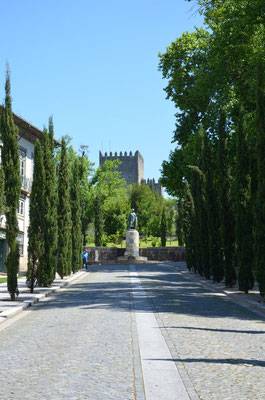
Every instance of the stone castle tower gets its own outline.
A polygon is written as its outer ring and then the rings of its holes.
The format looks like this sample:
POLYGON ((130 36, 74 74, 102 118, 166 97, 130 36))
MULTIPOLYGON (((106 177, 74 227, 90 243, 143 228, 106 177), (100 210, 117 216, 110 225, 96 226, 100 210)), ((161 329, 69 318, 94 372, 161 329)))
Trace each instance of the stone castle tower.
POLYGON ((121 177, 125 180, 128 185, 135 183, 140 184, 145 183, 151 188, 159 192, 160 195, 163 196, 163 189, 159 181, 157 184, 154 179, 150 179, 144 180, 144 160, 142 156, 139 151, 136 151, 134 156, 130 150, 129 154, 120 152, 119 155, 116 151, 114 154, 111 151, 108 156, 107 152, 103 155, 99 150, 99 166, 103 165, 106 160, 114 160, 118 158, 121 162, 118 168, 118 171, 121 172, 121 177))

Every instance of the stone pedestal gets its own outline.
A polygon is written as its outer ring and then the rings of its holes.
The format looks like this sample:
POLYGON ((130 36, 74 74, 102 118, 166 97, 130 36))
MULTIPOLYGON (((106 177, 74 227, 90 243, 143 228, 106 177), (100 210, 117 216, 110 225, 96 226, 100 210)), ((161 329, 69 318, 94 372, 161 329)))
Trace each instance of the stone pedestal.
POLYGON ((128 257, 139 257, 139 235, 138 231, 134 229, 131 229, 126 232, 126 250, 124 255, 128 257))
POLYGON ((118 257, 118 261, 127 263, 132 262, 143 263, 148 261, 147 257, 140 257, 139 254, 139 235, 138 231, 134 229, 131 229, 127 231, 126 236, 126 250, 123 257, 118 257))

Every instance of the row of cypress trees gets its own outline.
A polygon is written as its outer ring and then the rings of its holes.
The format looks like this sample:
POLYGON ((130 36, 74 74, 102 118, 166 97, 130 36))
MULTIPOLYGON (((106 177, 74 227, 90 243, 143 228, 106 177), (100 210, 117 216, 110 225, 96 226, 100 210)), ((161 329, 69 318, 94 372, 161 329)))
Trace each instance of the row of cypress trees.
POLYGON ((256 128, 254 137, 255 147, 252 153, 244 118, 244 110, 240 107, 237 118, 234 166, 235 174, 232 181, 230 174, 231 161, 229 157, 228 148, 229 133, 225 113, 221 112, 218 119, 217 130, 218 141, 216 154, 211 140, 202 125, 195 140, 193 165, 189 166, 191 172, 190 177, 185 183, 184 198, 179 201, 179 211, 182 216, 181 223, 184 232, 187 251, 187 267, 216 282, 224 280, 227 287, 233 287, 238 280, 239 290, 247 292, 254 287, 255 275, 261 295, 265 296, 265 201, 265 116, 264 67, 261 62, 257 68, 256 93, 256 110, 255 114, 256 128))
POLYGON ((15 296, 18 295, 17 275, 19 260, 19 252, 17 240, 18 231, 17 212, 19 201, 21 184, 20 177, 20 169, 18 145, 18 130, 13 120, 11 94, 10 75, 9 69, 7 66, 5 89, 5 103, 2 109, 0 127, 0 131, 2 143, 2 163, 0 171, 0 215, 5 212, 6 218, 6 237, 9 249, 6 261, 7 281, 7 285, 11 300, 15 300, 15 296))
POLYGON ((81 217, 79 167, 77 158, 70 166, 65 139, 62 139, 60 159, 56 175, 56 164, 54 154, 54 135, 52 118, 50 118, 48 131, 45 127, 43 134, 43 146, 37 141, 35 145, 34 160, 34 170, 30 209, 29 243, 28 252, 28 264, 27 279, 32 292, 36 281, 39 286, 50 286, 54 279, 57 271, 61 278, 79 270, 82 265, 82 242, 81 217))

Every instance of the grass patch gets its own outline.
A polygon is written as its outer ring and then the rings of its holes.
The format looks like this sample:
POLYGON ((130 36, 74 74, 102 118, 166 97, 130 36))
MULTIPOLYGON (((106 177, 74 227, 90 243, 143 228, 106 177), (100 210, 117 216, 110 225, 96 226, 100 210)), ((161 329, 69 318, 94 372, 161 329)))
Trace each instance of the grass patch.
MULTIPOLYGON (((153 247, 152 244, 152 242, 155 240, 152 238, 148 238, 147 241, 144 239, 140 239, 140 248, 142 248, 153 247)), ((118 247, 125 248, 126 246, 126 242, 124 239, 121 244, 116 244, 112 242, 108 242, 106 246, 107 247, 118 247)), ((176 240, 171 240, 170 242, 169 238, 166 243, 166 247, 177 247, 178 245, 178 241, 176 240)), ((161 242, 160 238, 155 238, 156 246, 153 246, 156 247, 160 246, 160 242, 161 242)), ((91 247, 95 247, 95 244, 93 243, 88 243, 87 246, 91 247)))
MULTIPOLYGON (((5 277, 1 278, 0 279, 0 283, 4 283, 7 282, 7 278, 5 277)), ((18 279, 23 278, 23 276, 19 276, 18 279)))

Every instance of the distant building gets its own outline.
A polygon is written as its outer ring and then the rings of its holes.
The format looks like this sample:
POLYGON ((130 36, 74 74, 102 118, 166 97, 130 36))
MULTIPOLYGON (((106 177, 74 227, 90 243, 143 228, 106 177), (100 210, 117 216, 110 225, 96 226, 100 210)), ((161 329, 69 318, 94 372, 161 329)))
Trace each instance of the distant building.
MULTIPOLYGON (((19 131, 19 138, 18 138, 20 162, 21 191, 18 210, 17 211, 17 215, 19 231, 17 238, 20 256, 19 271, 27 271, 28 252, 27 254, 28 240, 29 214, 29 200, 32 186, 34 163, 34 144, 38 138, 41 143, 43 140, 43 132, 36 128, 20 117, 13 113, 14 121, 19 131)), ((5 226, 6 220, 5 215, 0 215, 0 272, 5 272, 5 261, 7 253, 7 247, 5 226)), ((2 143, 0 139, 0 164, 1 162, 1 157, 2 143)), ((0 116, 2 109, 0 105, 0 116)))
POLYGON ((144 180, 144 160, 142 156, 139 151, 136 151, 134 156, 130 150, 129 154, 120 152, 119 155, 116 151, 114 154, 111 151, 108 156, 107 152, 103 155, 99 150, 99 166, 103 165, 106 160, 111 160, 120 159, 121 163, 118 168, 118 171, 121 172, 121 177, 126 181, 127 185, 133 184, 133 183, 137 184, 141 184, 145 183, 152 189, 156 190, 163 197, 163 188, 160 182, 155 182, 155 179, 150 179, 144 180))

